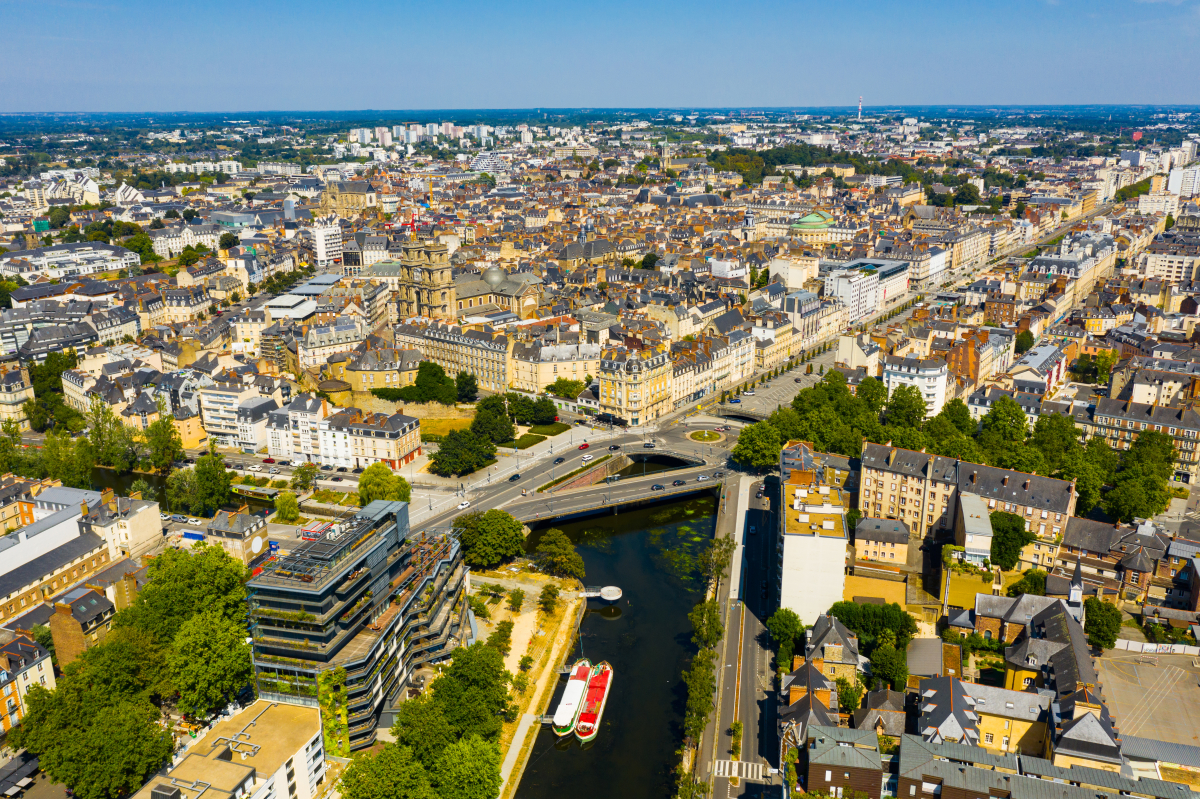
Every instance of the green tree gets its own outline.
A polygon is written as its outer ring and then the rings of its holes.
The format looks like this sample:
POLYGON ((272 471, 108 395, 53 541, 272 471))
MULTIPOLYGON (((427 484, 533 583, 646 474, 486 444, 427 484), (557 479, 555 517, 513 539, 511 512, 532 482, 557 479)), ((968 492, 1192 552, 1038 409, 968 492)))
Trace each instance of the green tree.
POLYGON ((199 613, 181 624, 174 640, 174 645, 168 659, 172 680, 179 692, 178 706, 184 713, 201 718, 222 707, 251 681, 251 652, 246 642, 247 630, 215 609, 199 613))
POLYGON ((499 651, 506 656, 511 651, 511 639, 514 623, 509 620, 499 621, 493 631, 486 640, 486 645, 499 651))
POLYGON ((1032 348, 1035 342, 1032 333, 1028 330, 1024 330, 1017 334, 1015 345, 1017 354, 1019 355, 1023 354, 1032 348))
POLYGON ((535 551, 535 556, 542 571, 560 577, 569 577, 582 581, 585 576, 585 569, 582 557, 577 552, 574 545, 566 534, 557 528, 552 528, 543 535, 535 551))
POLYGON ((339 786, 340 795, 346 799, 382 799, 389 797, 408 799, 440 799, 436 790, 432 787, 427 769, 415 758, 410 747, 387 744, 376 754, 361 755, 351 760, 342 776, 339 786))
POLYGON ((218 545, 199 545, 187 550, 167 548, 153 559, 148 568, 148 580, 131 605, 118 613, 114 621, 115 628, 132 628, 146 632, 161 642, 170 642, 185 622, 201 611, 214 611, 244 630, 247 569, 241 562, 232 558, 218 545))
POLYGON ((523 590, 519 589, 511 589, 508 594, 508 609, 515 613, 519 613, 523 605, 525 594, 523 590))
POLYGON ((1063 457, 1075 447, 1079 446, 1078 440, 1079 434, 1072 417, 1054 413, 1045 413, 1040 415, 1035 423, 1029 443, 1042 454, 1049 472, 1054 473, 1058 472, 1062 464, 1063 457))
POLYGON ((1112 367, 1117 363, 1119 356, 1117 352, 1113 350, 1103 350, 1096 355, 1094 360, 1096 367, 1098 383, 1105 384, 1109 382, 1112 367))
POLYGON ((476 400, 478 393, 478 388, 477 381, 474 375, 464 371, 460 371, 456 378, 456 384, 457 400, 460 402, 470 403, 476 400))
POLYGON ((720 610, 718 602, 714 599, 697 603, 689 613, 689 619, 692 625, 693 633, 692 641, 702 649, 715 647, 721 640, 724 634, 724 629, 720 615, 720 610))
POLYGON ((67 432, 52 431, 46 435, 41 455, 46 475, 61 480, 65 486, 80 488, 89 488, 91 484, 91 473, 94 459, 87 439, 73 440, 67 432))
POLYGON ((981 430, 981 437, 991 434, 1000 441, 1007 442, 1024 442, 1028 432, 1027 416, 1016 401, 1008 396, 1001 396, 983 417, 980 424, 981 430))
POLYGON ((358 491, 360 504, 364 506, 375 500, 381 500, 411 502, 411 486, 402 476, 394 474, 386 464, 378 462, 369 466, 360 474, 358 491))
POLYGON ((768 468, 777 465, 783 442, 778 431, 765 421, 747 426, 742 429, 738 436, 737 442, 732 452, 732 458, 739 463, 750 468, 768 468))
POLYGON ((231 473, 226 470, 222 461, 216 455, 205 455, 198 458, 195 466, 197 502, 205 516, 212 516, 220 507, 229 502, 232 492, 232 482, 231 473))
POLYGON ((225 250, 238 246, 240 241, 239 237, 233 233, 223 233, 220 238, 218 244, 218 249, 225 250))
POLYGON ((1088 636, 1090 645, 1104 649, 1112 649, 1115 645, 1122 621, 1121 612, 1116 606, 1095 597, 1087 597, 1084 602, 1084 612, 1085 618, 1084 631, 1088 636))
POLYGON ((1103 495, 1104 510, 1109 516, 1129 523, 1138 518, 1149 518, 1164 511, 1169 504, 1171 495, 1162 476, 1151 467, 1140 464, 1136 464, 1122 469, 1114 479, 1112 488, 1103 495))
POLYGON ((796 613, 790 609, 781 607, 771 615, 765 625, 777 646, 785 643, 794 643, 803 634, 805 627, 796 613))
POLYGON ((515 429, 505 405, 505 400, 498 396, 490 396, 477 403, 476 412, 469 431, 474 436, 495 444, 510 441, 515 437, 515 429))
POLYGON ((479 643, 455 651, 450 667, 432 683, 431 688, 435 702, 440 706, 451 728, 459 738, 473 732, 490 741, 498 741, 503 718, 512 712, 508 689, 512 676, 504 667, 503 657, 497 649, 479 643))
POLYGON ((295 493, 284 491, 277 496, 275 502, 276 514, 273 521, 280 523, 293 523, 299 519, 300 515, 299 505, 295 493))
POLYGON ((440 705, 435 702, 431 693, 425 693, 418 697, 406 701, 399 706, 391 731, 397 745, 410 748, 417 759, 422 763, 434 764, 441 752, 458 739, 447 721, 440 705))
POLYGON ((197 501, 196 472, 192 469, 181 469, 172 472, 168 475, 166 485, 166 494, 168 507, 173 511, 200 512, 201 506, 193 504, 197 501))
POLYGON ((837 688, 839 707, 839 712, 846 713, 858 709, 863 690, 862 685, 856 680, 852 682, 844 677, 837 677, 835 681, 837 688))
POLYGON ((564 399, 575 400, 587 387, 583 381, 571 380, 563 377, 559 377, 552 383, 546 386, 545 390, 556 396, 564 399))
POLYGON ((876 377, 869 376, 860 381, 857 391, 857 396, 866 406, 872 412, 879 415, 888 400, 886 387, 876 377))
POLYGON ((926 411, 926 405, 919 389, 914 386, 906 385, 899 385, 892 392, 887 405, 887 425, 905 428, 920 429, 924 422, 926 411))
POLYGON ((989 516, 992 532, 990 562, 1009 572, 1016 567, 1022 548, 1036 540, 1036 536, 1033 532, 1026 530, 1025 521, 1018 515, 1002 511, 993 511, 989 516))
POLYGON ((161 472, 167 472, 175 462, 183 457, 184 451, 180 434, 174 423, 174 417, 165 413, 165 404, 160 396, 158 400, 159 406, 159 419, 151 423, 146 430, 146 443, 149 450, 149 456, 152 464, 161 472))
POLYGON ((497 508, 485 512, 475 511, 459 515, 454 521, 454 526, 460 529, 460 540, 465 560, 469 565, 484 568, 491 568, 524 552, 523 525, 510 514, 497 508))
POLYGON ((557 607, 560 592, 558 586, 551 583, 544 586, 539 595, 538 602, 539 606, 543 613, 552 614, 557 607))
POLYGON ((316 463, 310 462, 306 462, 301 464, 293 470, 291 481, 291 487, 298 491, 306 491, 314 487, 317 478, 319 474, 319 467, 316 463))
POLYGON ((494 799, 499 796, 501 783, 499 748, 495 743, 483 740, 479 735, 468 735, 445 749, 434 765, 431 773, 433 784, 439 796, 460 799, 494 799))
POLYGON ((876 647, 870 657, 872 668, 872 673, 875 678, 889 684, 895 690, 903 691, 907 682, 907 665, 905 651, 889 644, 876 647))
POLYGON ((971 414, 969 409, 961 399, 956 398, 945 404, 939 416, 950 421, 959 432, 965 436, 972 436, 977 430, 978 424, 971 414))
POLYGON ((439 443, 437 451, 431 455, 431 471, 441 476, 460 476, 471 473, 494 461, 496 449, 489 436, 480 436, 468 430, 457 430, 449 432, 439 443))
POLYGON ((1008 587, 1007 592, 1008 596, 1015 597, 1026 594, 1044 596, 1045 590, 1046 572, 1036 569, 1027 569, 1021 579, 1008 587))

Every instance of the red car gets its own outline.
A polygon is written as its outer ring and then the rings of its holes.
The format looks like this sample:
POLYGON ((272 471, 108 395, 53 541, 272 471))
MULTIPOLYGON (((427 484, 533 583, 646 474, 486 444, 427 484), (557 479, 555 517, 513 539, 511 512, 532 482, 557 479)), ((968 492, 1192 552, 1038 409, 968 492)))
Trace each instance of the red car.
POLYGON ((583 450, 585 450, 589 448, 589 444, 585 443, 584 443, 578 447, 578 449, 583 450))
POLYGON ((276 462, 275 459, 271 458, 267 458, 263 460, 264 465, 265 464, 273 464, 276 462))

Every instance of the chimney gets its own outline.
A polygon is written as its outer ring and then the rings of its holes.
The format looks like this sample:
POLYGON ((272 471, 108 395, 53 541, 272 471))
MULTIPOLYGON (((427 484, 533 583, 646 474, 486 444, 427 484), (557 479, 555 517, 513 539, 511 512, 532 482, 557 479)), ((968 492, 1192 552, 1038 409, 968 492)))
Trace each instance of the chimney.
POLYGON ((1009 481, 1009 476, 1005 475, 1002 480, 1002 484, 1003 486, 1007 486, 1009 481))
POLYGON ((976 483, 977 471, 974 470, 971 472, 970 481, 973 485, 974 484, 976 483))
POLYGON ((1030 486, 1030 480, 1026 479, 1024 482, 1023 486, 1023 490, 1028 490, 1030 486))

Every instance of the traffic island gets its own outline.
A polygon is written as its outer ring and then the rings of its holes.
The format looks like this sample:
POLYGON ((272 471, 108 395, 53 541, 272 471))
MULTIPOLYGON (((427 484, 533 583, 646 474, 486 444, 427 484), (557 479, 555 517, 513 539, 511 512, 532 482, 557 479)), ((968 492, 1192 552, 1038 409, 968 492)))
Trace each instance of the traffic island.
POLYGON ((698 430, 688 434, 688 438, 696 442, 709 443, 719 442, 725 440, 725 435, 712 430, 698 430))

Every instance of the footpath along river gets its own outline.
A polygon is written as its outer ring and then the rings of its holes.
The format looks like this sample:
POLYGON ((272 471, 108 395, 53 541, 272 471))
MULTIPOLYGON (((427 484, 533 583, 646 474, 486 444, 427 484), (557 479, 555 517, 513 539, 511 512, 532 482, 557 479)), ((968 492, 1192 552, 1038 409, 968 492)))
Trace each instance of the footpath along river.
MULTIPOLYGON (((614 668, 614 681, 597 739, 582 747, 573 736, 559 740, 547 725, 541 728, 515 795, 518 799, 613 799, 660 799, 674 794, 673 772, 682 742, 682 721, 687 692, 680 675, 694 651, 688 612, 703 597, 698 555, 713 535, 718 504, 714 495, 707 495, 589 519, 540 526, 532 532, 526 546, 532 551, 546 528, 559 527, 575 542, 586 564, 586 585, 619 585, 624 597, 612 607, 593 601, 582 622, 579 641, 568 663, 581 656, 595 662, 607 660, 614 668)), ((556 707, 566 679, 561 679, 548 711, 556 707)))

